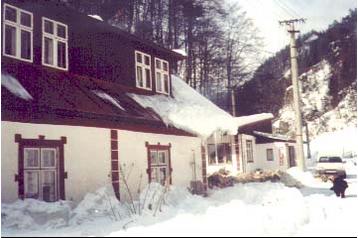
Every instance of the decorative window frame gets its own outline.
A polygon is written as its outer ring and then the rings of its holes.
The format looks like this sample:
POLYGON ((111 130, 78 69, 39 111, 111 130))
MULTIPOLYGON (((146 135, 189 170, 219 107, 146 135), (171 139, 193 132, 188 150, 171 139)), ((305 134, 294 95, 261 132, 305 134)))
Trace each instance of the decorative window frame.
POLYGON ((34 56, 33 49, 33 13, 30 12, 17 7, 7 3, 4 3, 3 10, 3 39, 2 37, 3 43, 3 54, 4 56, 24 61, 32 63, 33 61, 33 54, 34 56), (15 51, 16 49, 16 55, 11 55, 6 53, 6 48, 5 50, 6 42, 5 43, 6 36, 5 38, 6 30, 6 25, 8 25, 15 28, 16 30, 16 46, 15 51), (31 44, 30 49, 30 59, 22 58, 21 55, 21 29, 30 33, 31 44), (17 19, 16 23, 5 19, 6 9, 7 6, 16 10, 16 19, 17 19), (30 27, 22 25, 21 24, 21 12, 28 14, 31 16, 31 25, 30 27))
POLYGON ((147 156, 148 166, 147 171, 148 177, 148 181, 150 184, 152 179, 151 174, 151 159, 150 152, 154 150, 159 151, 167 151, 168 153, 168 160, 169 178, 169 184, 172 185, 172 172, 173 172, 171 160, 171 143, 170 143, 167 145, 162 145, 159 143, 155 145, 152 144, 152 145, 147 142, 146 141, 145 145, 147 149, 147 156))
POLYGON ((271 148, 267 148, 266 151, 266 157, 267 161, 272 162, 274 161, 274 150, 271 148))
POLYGON ((152 91, 153 86, 152 77, 152 59, 151 55, 145 53, 141 51, 135 50, 134 54, 135 66, 135 71, 136 87, 142 89, 152 91), (140 86, 139 83, 137 68, 137 67, 141 67, 142 77, 143 82, 143 86, 140 86), (147 87, 146 71, 147 68, 149 70, 149 74, 150 80, 149 79, 150 85, 148 86, 147 87), (144 60, 145 56, 149 57, 149 65, 146 65, 144 60), (138 62, 137 59, 137 54, 140 54, 142 58, 142 62, 138 62))
POLYGON ((62 70, 68 71, 69 66, 68 45, 68 40, 69 36, 68 31, 68 27, 66 24, 44 17, 43 16, 41 20, 42 30, 42 65, 62 70), (53 64, 49 64, 45 62, 45 38, 49 38, 49 39, 53 40, 53 64), (65 44, 66 46, 65 51, 65 55, 66 63, 65 68, 61 67, 58 66, 58 42, 66 43, 65 44), (53 23, 53 27, 54 33, 52 34, 45 32, 45 21, 48 21, 53 23), (58 25, 59 25, 65 28, 65 32, 66 38, 64 38, 57 36, 57 29, 58 25))
MULTIPOLYGON (((25 199, 25 179, 24 156, 24 152, 25 148, 58 148, 58 180, 56 181, 57 185, 57 200, 66 200, 65 195, 65 180, 67 177, 67 172, 64 171, 65 166, 64 163, 64 146, 67 142, 66 137, 62 137, 58 140, 45 140, 45 137, 40 135, 38 139, 26 139, 22 138, 21 134, 15 134, 15 143, 18 143, 18 174, 15 174, 15 182, 18 182, 18 197, 21 199, 25 199)), ((38 162, 41 163, 41 161, 38 162)))
POLYGON ((171 88, 170 81, 170 73, 169 75, 170 70, 170 66, 168 61, 155 57, 154 63, 155 73, 156 91, 158 93, 169 95, 171 90, 169 89, 171 88), (165 86, 164 76, 167 76, 168 80, 168 92, 165 91, 165 86), (157 74, 160 74, 160 79, 162 87, 162 90, 158 89, 158 83, 157 74), (159 61, 161 66, 161 69, 157 68, 157 61, 159 61), (165 71, 163 65, 165 62, 167 65, 167 71, 165 71))

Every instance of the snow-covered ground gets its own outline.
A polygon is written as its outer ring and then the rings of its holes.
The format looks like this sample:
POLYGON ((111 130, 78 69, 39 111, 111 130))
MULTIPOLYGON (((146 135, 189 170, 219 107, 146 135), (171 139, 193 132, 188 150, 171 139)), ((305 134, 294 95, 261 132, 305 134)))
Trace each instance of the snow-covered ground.
MULTIPOLYGON (((70 214, 68 222, 54 217, 41 226, 33 226, 33 222, 26 213, 19 212, 24 210, 19 201, 15 206, 21 211, 11 211, 15 214, 11 225, 22 224, 23 229, 15 228, 5 222, 2 226, 2 236, 171 236, 175 235, 182 236, 221 236, 225 235, 242 236, 331 236, 352 236, 358 234, 355 220, 357 200, 356 174, 349 175, 349 187, 346 193, 348 198, 342 199, 338 198, 329 190, 330 184, 317 181, 308 174, 299 174, 295 169, 292 173, 302 177, 304 185, 311 180, 314 184, 313 188, 308 186, 301 189, 287 187, 280 183, 263 183, 239 184, 229 188, 211 191, 209 197, 205 198, 191 195, 183 188, 171 188, 170 192, 166 194, 162 211, 158 211, 155 217, 156 202, 154 202, 152 210, 146 209, 142 211, 142 215, 128 216, 125 211, 126 207, 121 205, 112 204, 118 221, 116 221, 110 207, 109 200, 103 198, 103 189, 96 194, 89 194, 85 200, 70 214)), ((53 208, 47 206, 45 210, 62 210, 69 210, 69 204, 57 204, 53 208)), ((29 209, 38 210, 39 204, 31 200, 29 209)), ((10 208, 3 205, 3 211, 10 208)))

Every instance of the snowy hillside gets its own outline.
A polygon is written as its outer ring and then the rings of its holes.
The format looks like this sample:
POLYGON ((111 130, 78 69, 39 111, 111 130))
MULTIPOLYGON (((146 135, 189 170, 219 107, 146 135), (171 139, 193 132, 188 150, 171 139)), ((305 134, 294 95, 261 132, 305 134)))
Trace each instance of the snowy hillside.
MULTIPOLYGON (((332 67, 325 59, 309 69, 309 70, 299 76, 302 95, 301 94, 302 102, 301 107, 304 121, 308 123, 309 133, 312 138, 325 132, 328 132, 340 130, 350 126, 355 126, 357 121, 356 104, 356 84, 353 84, 348 88, 339 93, 345 95, 338 105, 333 108, 331 101, 332 99, 329 95, 329 85, 332 75, 332 67)), ((286 92, 285 99, 285 105, 279 112, 278 119, 274 122, 274 130, 293 136, 295 128, 294 123, 294 110, 292 104, 292 87, 289 87, 286 92)), ((291 80, 289 74, 286 74, 286 79, 291 80)))

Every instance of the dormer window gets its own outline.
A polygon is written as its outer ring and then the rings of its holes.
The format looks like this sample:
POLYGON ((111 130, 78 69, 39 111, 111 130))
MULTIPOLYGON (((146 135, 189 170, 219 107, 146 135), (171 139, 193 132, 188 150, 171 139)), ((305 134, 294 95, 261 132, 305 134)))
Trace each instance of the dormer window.
POLYGON ((53 20, 48 19, 43 17, 42 20, 42 64, 48 66, 64 70, 68 70, 68 34, 67 25, 53 20))
POLYGON ((155 58, 155 65, 156 85, 156 91, 160 93, 169 94, 170 83, 169 80, 169 65, 168 61, 163 60, 158 58, 155 58))
POLYGON ((135 51, 136 71, 136 87, 139 88, 150 90, 152 90, 151 68, 151 56, 142 52, 138 51, 135 51))
POLYGON ((7 56, 25 61, 32 62, 33 60, 33 14, 29 12, 13 6, 8 4, 4 4, 4 15, 3 36, 3 54, 7 56))

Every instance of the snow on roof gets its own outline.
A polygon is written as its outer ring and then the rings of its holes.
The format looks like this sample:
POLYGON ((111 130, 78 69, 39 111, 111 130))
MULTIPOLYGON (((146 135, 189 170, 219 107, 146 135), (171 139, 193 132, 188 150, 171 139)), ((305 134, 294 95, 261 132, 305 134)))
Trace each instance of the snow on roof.
POLYGON ((238 127, 239 127, 250 124, 266 120, 272 119, 274 118, 273 114, 269 113, 263 113, 259 114, 256 114, 247 116, 237 117, 235 119, 236 122, 238 127))
POLYGON ((305 43, 307 43, 317 40, 319 38, 318 35, 315 34, 311 35, 307 40, 306 38, 305 43))
POLYGON ((33 99, 31 95, 28 92, 21 84, 18 80, 11 76, 6 74, 1 74, 1 85, 8 89, 10 92, 16 96, 25 100, 28 101, 33 99))
POLYGON ((282 135, 273 134, 256 131, 253 131, 254 134, 260 136, 276 140, 290 141, 294 140, 290 138, 290 137, 282 135))
POLYGON ((102 17, 98 15, 88 15, 88 16, 98 20, 101 21, 103 21, 102 17))
POLYGON ((94 93, 99 97, 110 102, 115 106, 124 111, 127 111, 118 103, 120 102, 108 94, 102 91, 98 90, 92 90, 93 92, 94 93))
POLYGON ((172 75, 172 84, 173 98, 163 95, 146 96, 134 94, 127 94, 142 106, 151 108, 160 116, 164 123, 189 132, 202 137, 205 138, 209 137, 215 131, 219 130, 233 135, 237 133, 237 122, 232 116, 207 99, 188 85, 179 77, 172 75))
POLYGON ((171 51, 177 52, 175 53, 181 54, 181 55, 186 57, 187 55, 186 51, 183 49, 174 49, 171 51))

